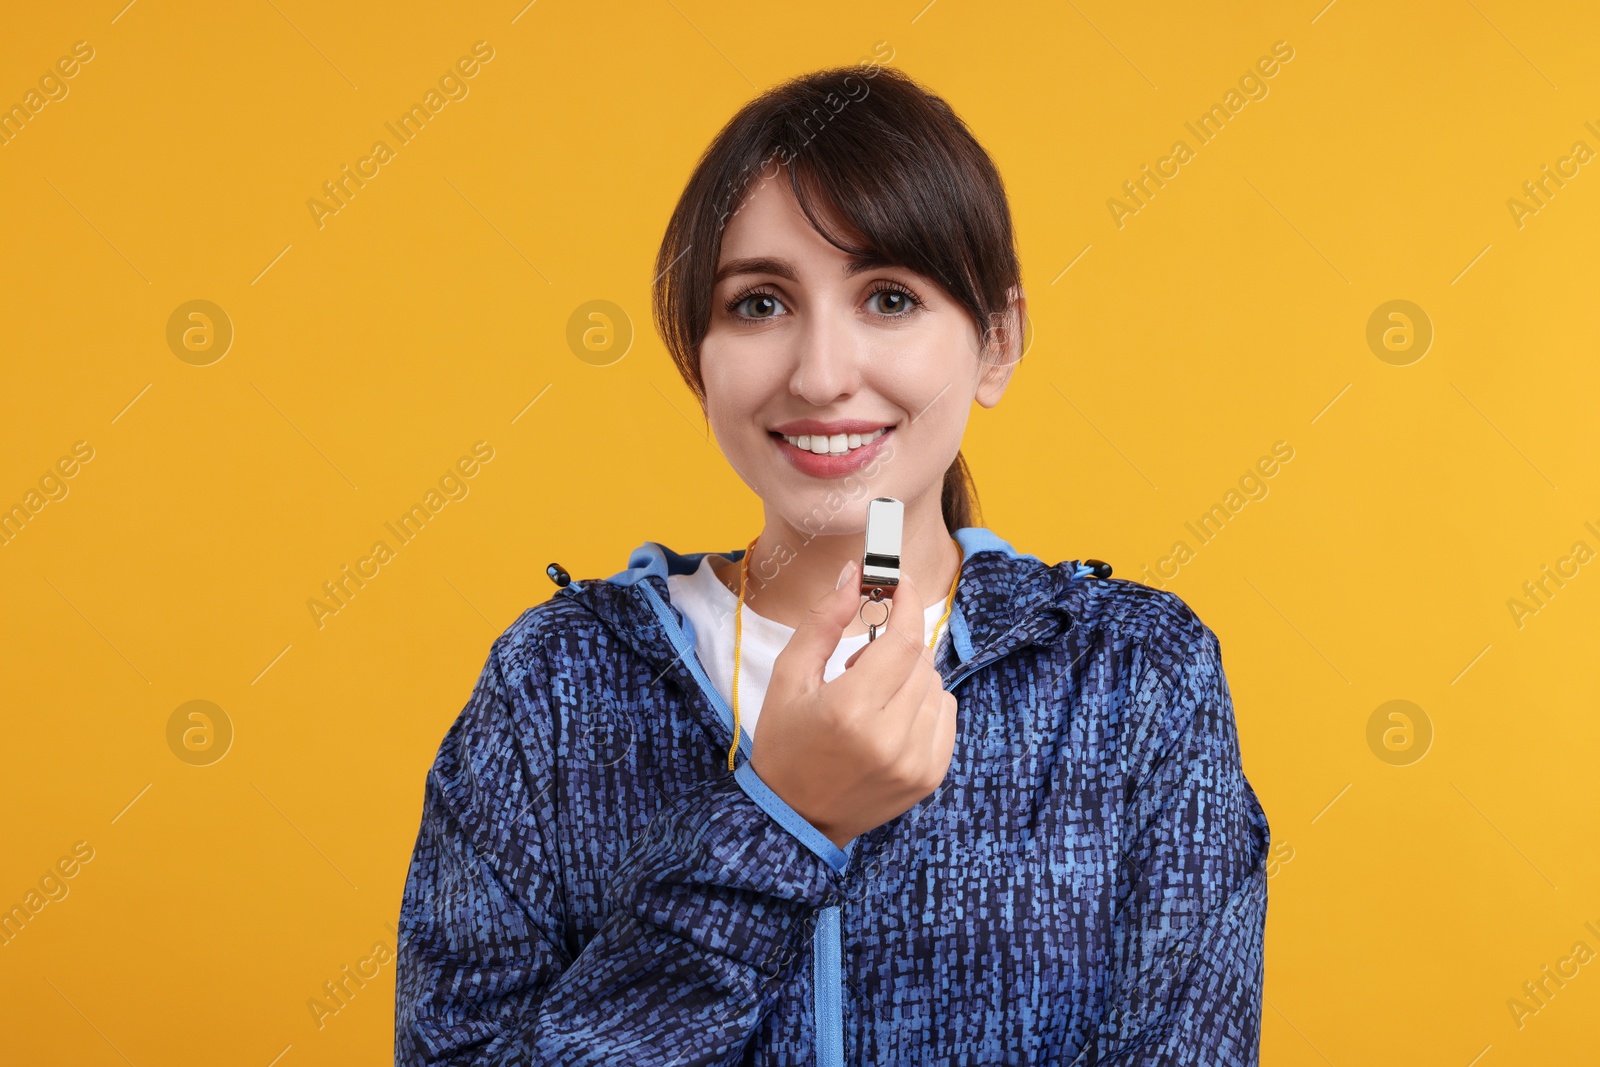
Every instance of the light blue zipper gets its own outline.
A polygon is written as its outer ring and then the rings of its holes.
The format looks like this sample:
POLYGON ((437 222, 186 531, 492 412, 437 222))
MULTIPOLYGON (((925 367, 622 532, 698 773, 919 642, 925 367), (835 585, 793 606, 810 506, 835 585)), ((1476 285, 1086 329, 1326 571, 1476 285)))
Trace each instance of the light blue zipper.
MULTIPOLYGON (((666 631, 675 653, 687 666, 731 733, 734 726, 731 707, 711 682, 695 652, 695 640, 683 628, 648 580, 638 583, 645 593, 653 610, 666 631)), ((741 722, 739 729, 739 741, 738 750, 748 761, 753 741, 741 722)))
POLYGON ((814 1001, 817 1059, 818 1067, 843 1067, 842 948, 840 906, 830 906, 819 911, 813 945, 814 1001))

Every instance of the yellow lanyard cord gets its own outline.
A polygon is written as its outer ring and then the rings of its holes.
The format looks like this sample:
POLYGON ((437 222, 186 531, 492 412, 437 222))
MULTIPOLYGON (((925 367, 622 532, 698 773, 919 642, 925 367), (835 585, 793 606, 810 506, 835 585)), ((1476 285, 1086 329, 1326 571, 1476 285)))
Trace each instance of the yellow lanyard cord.
MULTIPOLYGON (((741 735, 738 684, 742 642, 742 616, 749 560, 759 536, 748 544, 741 561, 738 589, 738 605, 736 610, 732 708, 733 712, 733 737, 728 756, 728 770, 734 770, 736 753, 741 735)), ((933 649, 943 627, 950 615, 964 557, 959 541, 952 538, 958 549, 958 565, 947 595, 944 611, 936 626, 928 643, 928 648, 933 649)))

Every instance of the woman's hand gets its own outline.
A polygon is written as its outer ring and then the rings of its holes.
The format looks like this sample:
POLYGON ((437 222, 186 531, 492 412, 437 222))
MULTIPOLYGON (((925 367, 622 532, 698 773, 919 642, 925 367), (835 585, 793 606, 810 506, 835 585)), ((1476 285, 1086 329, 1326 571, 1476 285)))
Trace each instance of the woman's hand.
POLYGON ((924 604, 904 569, 892 595, 890 618, 875 639, 851 656, 842 675, 824 684, 823 671, 861 601, 855 560, 846 563, 837 588, 817 601, 775 661, 752 749, 751 766, 768 787, 838 846, 899 816, 936 790, 949 772, 956 732, 957 698, 945 689, 925 640, 924 604))

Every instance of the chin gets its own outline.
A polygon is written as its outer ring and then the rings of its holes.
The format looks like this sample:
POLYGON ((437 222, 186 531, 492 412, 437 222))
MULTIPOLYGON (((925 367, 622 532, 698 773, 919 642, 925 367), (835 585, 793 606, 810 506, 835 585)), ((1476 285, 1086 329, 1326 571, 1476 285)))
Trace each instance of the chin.
POLYGON ((867 503, 872 496, 886 494, 862 492, 858 484, 856 495, 850 496, 850 488, 821 489, 808 494, 783 493, 779 498, 764 498, 767 508, 809 539, 816 536, 864 535, 867 503))

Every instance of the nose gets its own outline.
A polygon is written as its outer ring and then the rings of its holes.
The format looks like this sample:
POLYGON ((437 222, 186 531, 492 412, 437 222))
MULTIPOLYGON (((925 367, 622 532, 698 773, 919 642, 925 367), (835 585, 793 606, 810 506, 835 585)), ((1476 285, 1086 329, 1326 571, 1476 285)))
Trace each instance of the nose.
POLYGON ((861 356, 860 340, 848 311, 810 315, 803 328, 795 333, 794 367, 790 381, 791 392, 817 407, 825 407, 842 397, 850 396, 859 389, 861 381, 861 356))

